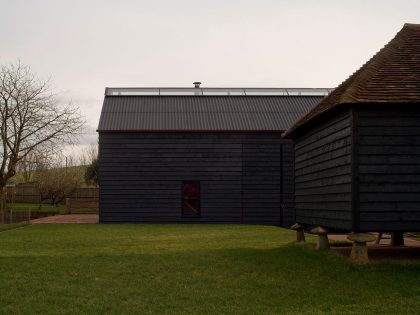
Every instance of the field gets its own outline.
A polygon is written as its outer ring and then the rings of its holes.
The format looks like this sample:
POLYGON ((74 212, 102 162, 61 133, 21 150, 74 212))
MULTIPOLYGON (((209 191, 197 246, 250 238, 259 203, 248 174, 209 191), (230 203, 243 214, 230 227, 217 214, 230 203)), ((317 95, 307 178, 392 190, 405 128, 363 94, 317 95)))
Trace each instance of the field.
POLYGON ((304 246, 293 243, 294 232, 273 227, 237 225, 31 225, 0 233, 0 314, 7 314, 192 314, 417 314, 420 309, 420 262, 393 262, 379 263, 366 267, 352 267, 345 258, 332 252, 328 253, 318 252, 313 249, 314 239, 310 238, 310 244, 304 246))

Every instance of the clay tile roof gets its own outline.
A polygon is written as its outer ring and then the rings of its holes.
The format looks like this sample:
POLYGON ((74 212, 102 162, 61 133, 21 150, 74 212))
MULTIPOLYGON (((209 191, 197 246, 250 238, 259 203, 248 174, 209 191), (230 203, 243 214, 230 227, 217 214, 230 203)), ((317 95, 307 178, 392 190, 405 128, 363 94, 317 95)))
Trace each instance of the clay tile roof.
POLYGON ((314 118, 342 104, 375 103, 416 103, 420 102, 420 24, 405 24, 395 37, 375 55, 358 70, 342 83, 316 106, 301 118, 286 132, 285 136, 289 136, 308 122, 314 118))

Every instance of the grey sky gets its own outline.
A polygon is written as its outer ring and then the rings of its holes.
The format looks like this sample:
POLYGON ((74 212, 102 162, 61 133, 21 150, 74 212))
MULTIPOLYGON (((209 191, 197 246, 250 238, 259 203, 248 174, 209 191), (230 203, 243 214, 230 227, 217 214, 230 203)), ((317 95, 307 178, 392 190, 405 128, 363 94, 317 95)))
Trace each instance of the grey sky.
POLYGON ((420 23, 420 0, 363 0, 342 1, 310 0, 292 1, 248 0, 234 1, 150 0, 146 1, 76 0, 69 1, 51 0, 0 0, 0 63, 14 62, 19 58, 42 77, 51 76, 56 91, 80 106, 93 128, 97 126, 105 86, 192 86, 192 81, 201 80, 204 86, 303 87, 334 87, 351 74, 394 36, 404 23, 420 23))

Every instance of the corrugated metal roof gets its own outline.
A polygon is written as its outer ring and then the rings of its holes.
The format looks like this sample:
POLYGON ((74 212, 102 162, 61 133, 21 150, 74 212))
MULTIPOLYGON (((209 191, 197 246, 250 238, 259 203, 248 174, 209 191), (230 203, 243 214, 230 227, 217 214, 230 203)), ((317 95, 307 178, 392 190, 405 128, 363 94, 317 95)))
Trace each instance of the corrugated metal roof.
POLYGON ((198 97, 190 96, 106 96, 104 102, 98 128, 98 132, 105 131, 283 131, 288 128, 301 116, 322 100, 323 96, 202 96, 198 97))
POLYGON ((290 135, 314 118, 342 104, 355 104, 368 103, 377 105, 395 103, 420 103, 420 24, 405 24, 404 26, 391 41, 359 69, 333 91, 320 103, 298 121, 294 125, 291 129, 287 131, 287 135, 290 135))

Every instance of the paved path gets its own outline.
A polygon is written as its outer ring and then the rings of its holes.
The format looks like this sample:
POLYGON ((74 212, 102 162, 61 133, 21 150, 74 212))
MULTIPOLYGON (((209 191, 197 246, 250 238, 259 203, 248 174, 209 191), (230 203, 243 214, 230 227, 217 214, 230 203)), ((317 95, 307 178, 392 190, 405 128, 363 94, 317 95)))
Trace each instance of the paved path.
POLYGON ((81 224, 79 223, 86 224, 93 224, 98 223, 99 219, 97 214, 69 214, 67 215, 58 215, 41 218, 32 220, 31 221, 32 224, 81 224))

